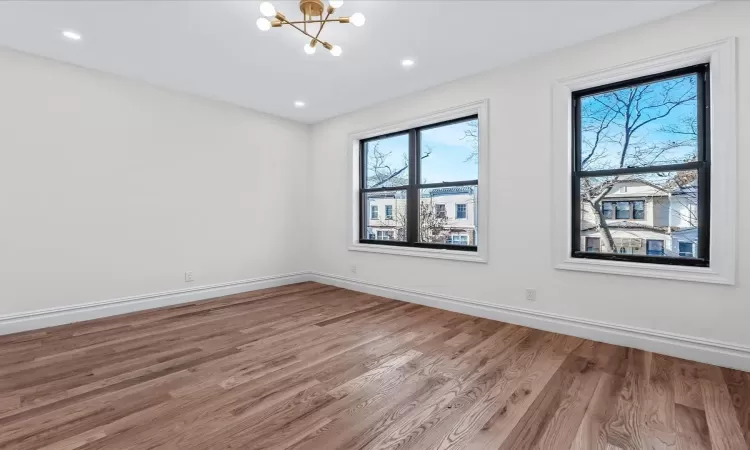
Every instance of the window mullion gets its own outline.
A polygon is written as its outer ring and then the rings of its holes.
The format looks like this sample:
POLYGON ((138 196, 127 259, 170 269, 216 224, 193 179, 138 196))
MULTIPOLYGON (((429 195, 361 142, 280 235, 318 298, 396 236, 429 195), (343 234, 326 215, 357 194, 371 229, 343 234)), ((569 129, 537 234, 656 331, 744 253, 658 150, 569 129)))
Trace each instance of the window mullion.
POLYGON ((409 185, 407 189, 407 242, 411 244, 418 242, 419 238, 418 234, 419 226, 419 190, 418 186, 419 182, 419 145, 418 138, 419 134, 416 129, 409 130, 409 185))

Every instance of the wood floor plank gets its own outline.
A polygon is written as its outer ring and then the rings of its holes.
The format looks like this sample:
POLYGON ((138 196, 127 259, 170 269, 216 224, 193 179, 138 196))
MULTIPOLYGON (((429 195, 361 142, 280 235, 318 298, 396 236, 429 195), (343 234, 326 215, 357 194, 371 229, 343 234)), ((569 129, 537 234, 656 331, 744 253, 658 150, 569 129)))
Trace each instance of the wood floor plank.
POLYGON ((740 425, 747 444, 750 446, 750 374, 736 370, 726 369, 722 369, 723 377, 727 385, 737 416, 740 425))
POLYGON ((720 368, 714 368, 717 377, 703 378, 699 380, 703 397, 712 450, 747 450, 748 446, 746 442, 740 425, 726 384, 716 381, 720 374, 720 368))
POLYGON ((747 449, 750 432, 750 374, 742 372, 422 306, 308 282, 0 337, 0 449, 89 450, 93 449, 212 448, 319 450, 448 449, 674 449, 683 450, 747 449))

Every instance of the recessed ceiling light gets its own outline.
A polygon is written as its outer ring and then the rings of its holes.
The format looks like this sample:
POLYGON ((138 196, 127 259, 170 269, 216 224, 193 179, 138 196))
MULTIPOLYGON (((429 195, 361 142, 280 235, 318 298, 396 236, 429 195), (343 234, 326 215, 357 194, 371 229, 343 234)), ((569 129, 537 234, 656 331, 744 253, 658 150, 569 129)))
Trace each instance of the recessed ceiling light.
POLYGON ((295 107, 298 108, 303 108, 305 106, 305 102, 301 101, 295 101, 294 104, 295 107))
POLYGON ((66 38, 70 40, 77 41, 81 40, 82 38, 81 34, 75 31, 71 30, 64 30, 63 32, 62 30, 62 35, 66 38))
POLYGON ((415 61, 411 59, 404 59, 401 61, 401 65, 406 68, 407 68, 411 67, 415 65, 415 61))

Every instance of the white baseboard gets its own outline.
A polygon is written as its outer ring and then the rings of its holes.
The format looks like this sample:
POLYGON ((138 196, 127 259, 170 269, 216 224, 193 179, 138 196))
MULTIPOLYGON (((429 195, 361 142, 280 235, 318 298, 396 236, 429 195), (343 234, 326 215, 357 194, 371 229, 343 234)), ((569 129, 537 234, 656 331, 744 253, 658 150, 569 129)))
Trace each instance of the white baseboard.
POLYGON ((308 280, 352 290, 481 317, 622 346, 631 347, 681 358, 750 372, 750 347, 736 344, 653 330, 584 319, 460 298, 394 287, 343 277, 312 272, 308 280))
POLYGON ((293 273, 137 296, 128 297, 50 309, 0 316, 0 335, 36 329, 190 302, 261 289, 308 281, 312 281, 399 300, 563 334, 644 350, 735 369, 750 371, 750 348, 742 345, 659 331, 584 319, 537 311, 383 285, 344 277, 314 272, 293 273))
POLYGON ((49 309, 33 311, 10 315, 0 316, 0 335, 8 334, 104 317, 207 299, 222 296, 302 282, 310 280, 309 272, 294 273, 250 279, 157 293, 134 296, 49 309))

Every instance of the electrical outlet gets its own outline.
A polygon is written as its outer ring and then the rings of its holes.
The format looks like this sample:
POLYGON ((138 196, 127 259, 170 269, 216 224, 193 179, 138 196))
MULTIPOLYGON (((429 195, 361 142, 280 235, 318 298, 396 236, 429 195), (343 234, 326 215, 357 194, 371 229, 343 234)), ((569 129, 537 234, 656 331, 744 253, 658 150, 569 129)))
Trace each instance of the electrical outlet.
POLYGON ((525 296, 527 301, 534 302, 536 301, 536 290, 534 289, 528 289, 526 290, 526 294, 525 296))
POLYGON ((193 276, 193 272, 191 271, 187 271, 189 272, 185 272, 184 276, 185 278, 185 282, 192 282, 194 281, 193 276))
POLYGON ((357 266, 355 265, 351 265, 350 267, 350 271, 352 274, 356 274, 357 272, 357 266))

